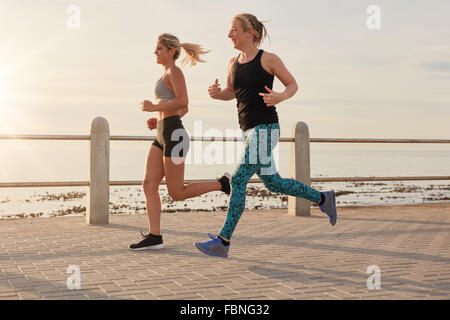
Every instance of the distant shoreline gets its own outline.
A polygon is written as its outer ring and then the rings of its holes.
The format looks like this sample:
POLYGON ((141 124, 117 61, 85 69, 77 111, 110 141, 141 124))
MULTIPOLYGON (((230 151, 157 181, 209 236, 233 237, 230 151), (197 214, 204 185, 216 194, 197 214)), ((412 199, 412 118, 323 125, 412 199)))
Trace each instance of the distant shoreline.
MULTIPOLYGON (((450 203, 450 185, 436 183, 400 182, 356 182, 346 183, 312 183, 313 187, 319 190, 327 190, 332 189, 336 190, 338 208, 359 207, 381 207, 413 205, 443 204, 450 203)), ((87 199, 86 190, 78 191, 68 187, 56 189, 43 188, 37 191, 30 191, 16 190, 0 196, 0 219, 41 218, 61 216, 82 216, 86 215, 87 199)), ((166 214, 177 212, 217 212, 226 211, 228 207, 229 197, 220 192, 214 192, 182 201, 172 201, 163 185, 160 190, 162 205, 162 212, 166 214)), ((123 214, 146 214, 145 199, 142 188, 136 187, 111 187, 110 194, 110 215, 123 214)), ((288 196, 270 192, 262 184, 250 184, 247 189, 246 210, 287 210, 288 204, 288 196)), ((313 209, 317 204, 312 204, 313 209)))
MULTIPOLYGON (((445 203, 433 203, 411 204, 396 205, 358 206, 343 206, 338 208, 338 215, 340 210, 341 210, 347 213, 356 212, 362 210, 369 210, 373 208, 378 208, 382 207, 388 210, 399 208, 406 209, 409 207, 416 210, 422 208, 428 208, 426 209, 435 208, 437 209, 448 208, 448 212, 450 215, 450 201, 445 203)), ((287 208, 274 208, 272 209, 246 209, 245 212, 252 213, 257 213, 261 214, 268 213, 278 213, 283 215, 287 214, 287 208)), ((187 213, 191 214, 200 213, 211 212, 209 213, 224 214, 224 215, 228 212, 225 210, 217 210, 213 211, 199 210, 189 210, 185 211, 181 210, 173 210, 173 212, 162 212, 165 213, 187 213)), ((43 219, 47 219, 69 217, 83 217, 86 215, 69 215, 65 216, 53 216, 37 217, 43 219)), ((113 216, 146 215, 145 213, 114 213, 113 216)), ((320 213, 319 209, 316 207, 311 207, 311 214, 320 213)), ((11 217, 9 218, 4 218, 0 219, 0 221, 15 220, 19 219, 16 217, 11 217)))

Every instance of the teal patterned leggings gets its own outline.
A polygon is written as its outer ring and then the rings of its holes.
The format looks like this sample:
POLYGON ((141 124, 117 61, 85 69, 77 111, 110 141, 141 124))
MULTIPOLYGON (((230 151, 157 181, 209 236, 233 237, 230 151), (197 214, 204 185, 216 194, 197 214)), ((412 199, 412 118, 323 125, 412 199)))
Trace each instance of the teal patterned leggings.
POLYGON ((226 221, 220 234, 224 238, 230 240, 233 232, 245 208, 246 189, 249 179, 256 173, 270 191, 307 199, 314 202, 319 203, 321 196, 320 192, 306 185, 299 181, 292 179, 281 178, 276 169, 274 159, 272 152, 279 141, 280 131, 279 123, 265 124, 257 126, 244 132, 243 137, 245 140, 244 151, 241 157, 240 163, 234 172, 231 179, 231 196, 226 221))

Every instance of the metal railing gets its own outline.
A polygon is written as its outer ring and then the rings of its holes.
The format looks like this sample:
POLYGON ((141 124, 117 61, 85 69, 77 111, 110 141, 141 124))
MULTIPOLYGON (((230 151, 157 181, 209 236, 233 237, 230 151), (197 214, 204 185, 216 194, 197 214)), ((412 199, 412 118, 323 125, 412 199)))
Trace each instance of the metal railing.
MULTIPOLYGON (((92 123, 90 135, 0 135, 0 140, 67 140, 90 141, 90 176, 88 181, 37 182, 0 182, 0 188, 51 187, 81 187, 85 186, 89 187, 89 202, 86 218, 87 224, 108 223, 109 197, 109 186, 118 186, 142 185, 142 181, 109 181, 109 141, 152 141, 157 137, 151 136, 129 136, 109 135, 109 126, 105 118, 98 117, 92 123)), ((450 180, 450 176, 425 176, 369 177, 310 177, 310 143, 397 143, 406 144, 410 143, 431 144, 449 144, 450 140, 442 139, 369 139, 339 138, 310 138, 308 125, 300 121, 293 129, 292 138, 280 138, 280 142, 292 142, 291 148, 290 171, 292 178, 299 180, 308 185, 312 182, 387 181, 405 181, 450 180)), ((310 201, 289 196, 288 207, 288 213, 294 215, 310 215, 310 201)), ((215 142, 242 141, 242 138, 234 137, 190 137, 191 141, 215 142)), ((262 183, 261 179, 251 179, 248 183, 262 183)), ((200 180, 185 180, 185 184, 200 180)), ((201 179, 201 181, 215 181, 215 179, 201 179)), ((164 179, 161 184, 165 184, 164 179)))

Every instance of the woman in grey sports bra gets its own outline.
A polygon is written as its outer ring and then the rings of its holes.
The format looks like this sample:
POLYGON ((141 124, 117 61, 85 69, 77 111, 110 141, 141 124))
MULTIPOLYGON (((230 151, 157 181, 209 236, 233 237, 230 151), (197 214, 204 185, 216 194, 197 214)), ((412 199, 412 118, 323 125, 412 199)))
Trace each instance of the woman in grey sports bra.
POLYGON ((141 104, 141 110, 147 112, 157 112, 157 117, 148 119, 147 125, 150 130, 157 129, 157 136, 151 147, 147 158, 146 171, 143 183, 143 187, 146 199, 146 205, 149 224, 149 234, 142 234, 143 238, 139 243, 129 245, 132 250, 157 249, 162 249, 164 245, 162 239, 160 227, 161 203, 158 190, 161 182, 165 176, 168 193, 175 200, 182 200, 194 197, 213 191, 222 191, 230 195, 229 173, 225 173, 218 181, 192 183, 185 186, 184 181, 185 158, 189 148, 189 136, 182 123, 181 119, 188 111, 188 97, 186 85, 183 73, 180 68, 175 65, 183 47, 185 56, 180 63, 185 64, 190 63, 192 67, 198 62, 203 62, 199 55, 207 53, 198 44, 182 43, 175 36, 168 34, 163 34, 158 37, 155 53, 157 62, 163 66, 164 72, 161 78, 156 82, 154 90, 156 104, 148 100, 144 100, 141 104))

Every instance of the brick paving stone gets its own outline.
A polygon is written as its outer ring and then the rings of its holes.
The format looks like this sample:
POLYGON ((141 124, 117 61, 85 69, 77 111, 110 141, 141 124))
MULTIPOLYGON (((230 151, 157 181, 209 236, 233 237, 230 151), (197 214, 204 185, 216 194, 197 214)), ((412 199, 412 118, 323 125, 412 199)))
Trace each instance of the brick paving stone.
POLYGON ((146 291, 149 292, 153 294, 157 297, 166 297, 172 295, 172 292, 169 290, 165 288, 163 288, 159 286, 158 286, 148 290, 146 291))
POLYGON ((29 292, 25 291, 27 292, 19 292, 17 293, 20 299, 23 300, 40 299, 41 297, 41 295, 33 292, 29 292))
POLYGON ((0 292, 0 300, 7 299, 5 298, 12 297, 17 297, 18 295, 16 291, 9 291, 7 292, 0 292))
POLYGON ((233 300, 268 300, 268 297, 264 295, 258 294, 248 293, 250 294, 240 294, 233 297, 233 300))
POLYGON ((123 290, 124 289, 115 284, 111 283, 107 284, 103 284, 98 286, 106 293, 110 294, 112 292, 118 292, 116 291, 122 292, 123 290))
POLYGON ((120 278, 119 280, 113 280, 113 283, 121 287, 128 287, 135 286, 135 282, 131 280, 127 279, 120 278))
POLYGON ((16 289, 14 287, 8 286, 0 286, 0 294, 5 293, 12 292, 16 292, 16 289))
POLYGON ((208 300, 222 300, 224 299, 224 295, 212 290, 207 290, 197 294, 203 299, 208 300))
POLYGON ((66 297, 77 296, 81 294, 77 291, 79 290, 63 290, 65 291, 60 291, 41 293, 41 295, 42 297, 47 298, 62 299, 66 297))
POLYGON ((220 286, 222 287, 213 288, 209 289, 214 292, 215 292, 220 295, 225 296, 235 294, 238 292, 236 291, 231 289, 224 286, 220 286))
POLYGON ((19 298, 17 294, 16 294, 12 296, 0 296, 0 300, 19 300, 19 298))
POLYGON ((139 274, 128 274, 130 275, 125 275, 126 278, 131 281, 136 282, 149 280, 147 278, 139 274))
POLYGON ((87 296, 83 294, 78 294, 80 295, 76 295, 65 297, 64 296, 64 300, 86 300, 87 298, 87 296))
POLYGON ((87 289, 89 290, 83 290, 88 299, 104 298, 108 295, 100 290, 91 290, 87 289))
POLYGON ((273 300, 284 300, 293 299, 293 298, 286 294, 281 293, 277 291, 276 290, 271 288, 264 293, 267 295, 268 299, 273 300))
POLYGON ((154 300, 156 299, 156 295, 154 295, 151 293, 145 292, 147 293, 135 293, 131 295, 137 300, 154 300))

